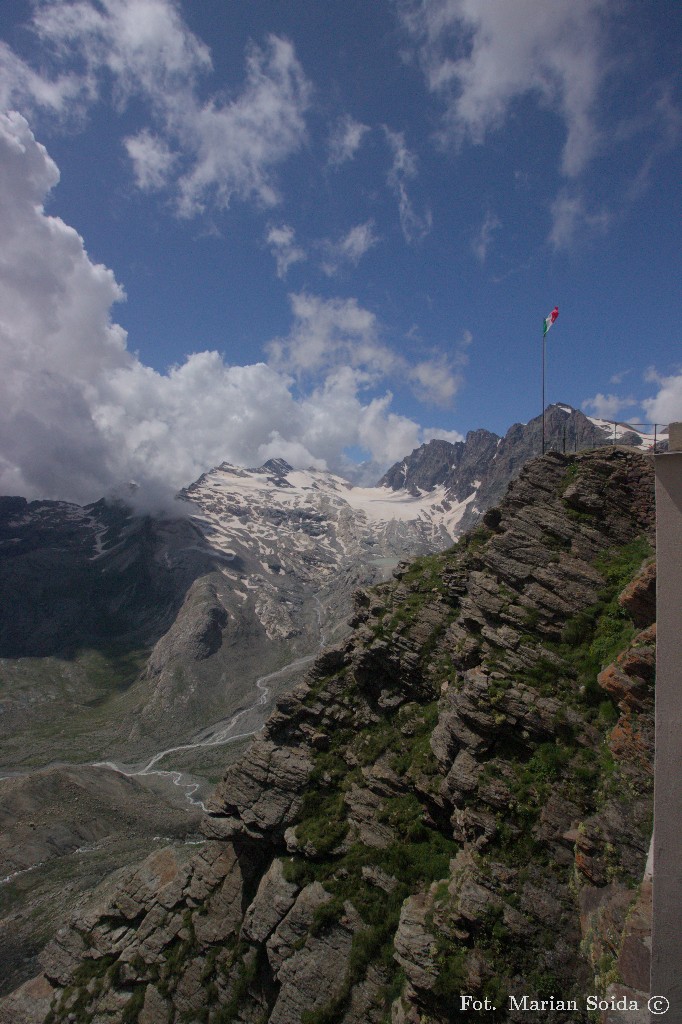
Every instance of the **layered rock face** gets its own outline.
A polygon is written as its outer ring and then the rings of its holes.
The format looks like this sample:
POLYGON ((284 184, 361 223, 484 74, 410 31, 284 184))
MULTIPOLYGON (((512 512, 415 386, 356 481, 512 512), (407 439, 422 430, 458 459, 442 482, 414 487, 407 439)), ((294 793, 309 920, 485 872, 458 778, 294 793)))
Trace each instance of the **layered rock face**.
MULTIPOLYGON (((587 1022, 584 994, 624 982, 637 990, 642 964, 622 930, 647 858, 651 814, 653 639, 645 584, 618 597, 652 552, 653 486, 651 463, 631 450, 617 448, 569 456, 551 454, 528 465, 498 508, 448 552, 397 567, 394 581, 357 593, 352 632, 342 644, 325 652, 293 692, 280 699, 263 732, 217 787, 202 826, 206 840, 194 855, 170 848, 112 879, 89 908, 76 914, 43 955, 44 973, 3 1001, 0 1020, 16 1022, 264 1022, 272 1024, 417 1024, 479 1019, 478 1013, 459 1010, 462 992, 491 1000, 490 1021, 525 1021, 508 996, 575 998, 580 1008, 569 1019, 587 1022)), ((549 1008, 543 1021, 567 1020, 565 1012, 549 1008)))

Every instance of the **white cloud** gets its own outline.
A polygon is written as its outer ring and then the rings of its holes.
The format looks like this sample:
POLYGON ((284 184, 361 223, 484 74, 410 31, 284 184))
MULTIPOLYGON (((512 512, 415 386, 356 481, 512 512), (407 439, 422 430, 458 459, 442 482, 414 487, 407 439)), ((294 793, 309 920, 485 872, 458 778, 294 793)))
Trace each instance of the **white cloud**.
POLYGON ((433 439, 438 439, 445 440, 453 444, 464 441, 466 436, 457 431, 453 431, 436 428, 425 428, 422 432, 422 444, 433 439))
POLYGON ((342 363, 362 372, 368 382, 390 373, 398 358, 379 340, 379 325, 374 314, 360 306, 355 299, 323 298, 303 292, 290 295, 294 322, 288 338, 278 339, 270 344, 269 351, 274 364, 297 374, 316 374, 330 369, 342 363))
MULTIPOLYGON (((81 237, 59 218, 47 216, 42 206, 45 195, 59 180, 57 168, 20 114, 0 115, 0 230, 4 256, 0 269, 0 493, 18 493, 30 497, 91 501, 106 493, 126 492, 131 479, 139 484, 138 499, 150 508, 223 459, 251 466, 279 453, 296 463, 349 471, 346 448, 366 449, 378 473, 427 437, 417 422, 391 412, 391 393, 367 399, 366 386, 395 371, 405 375, 407 364, 383 343, 375 316, 352 299, 326 300, 304 294, 292 297, 294 321, 290 336, 273 346, 273 365, 228 366, 216 352, 198 352, 164 374, 144 365, 127 347, 126 333, 111 319, 111 306, 125 297, 111 270, 90 261, 81 237), (310 389, 295 389, 289 370, 310 374, 310 389)), ((428 383, 424 367, 417 372, 428 383)))
POLYGON ((414 383, 416 395, 423 401, 445 406, 449 404, 460 389, 463 379, 462 373, 453 373, 445 358, 441 357, 420 362, 409 371, 409 377, 414 383))
POLYGON ((431 0, 397 0, 404 24, 417 44, 419 57, 429 88, 443 97, 447 107, 443 138, 458 141, 468 138, 475 143, 482 143, 487 132, 501 125, 515 100, 531 93, 542 105, 558 112, 567 126, 562 161, 563 173, 573 176, 581 171, 596 149, 598 137, 594 111, 606 61, 602 52, 606 41, 602 21, 605 0, 574 0, 544 3, 533 0, 431 0))
MULTIPOLYGON (((423 359, 407 370, 407 375, 412 382, 415 395, 423 402, 444 406, 450 405, 464 383, 464 369, 469 363, 469 349, 473 341, 473 334, 466 328, 457 341, 448 347, 448 355, 433 353, 428 359, 423 359)), ((432 435, 448 439, 447 432, 432 435)), ((458 434, 457 439, 462 439, 458 434)))
POLYGON ((352 381, 354 391, 358 392, 385 379, 409 383, 416 397, 423 402, 447 405, 458 392, 463 382, 462 368, 468 360, 464 348, 469 342, 467 335, 456 351, 452 361, 438 354, 412 362, 382 342, 380 325, 372 312, 360 306, 356 299, 324 298, 304 292, 290 295, 294 321, 289 335, 269 343, 268 350, 272 365, 301 379, 312 379, 320 375, 330 375, 334 381, 340 380, 339 373, 343 370, 346 384, 352 381))
POLYGON ((116 84, 121 102, 140 91, 164 103, 159 93, 164 89, 171 94, 183 89, 201 73, 211 69, 210 50, 189 29, 183 21, 177 4, 170 0, 102 0, 97 5, 90 0, 44 0, 35 10, 31 25, 43 42, 53 48, 57 56, 65 60, 78 56, 94 78, 105 69, 111 74, 116 84))
POLYGON ((270 35, 266 50, 253 46, 247 58, 247 80, 241 95, 223 106, 211 101, 198 109, 192 103, 168 112, 166 123, 171 136, 176 136, 195 158, 193 167, 179 179, 179 208, 182 215, 190 216, 202 209, 207 195, 213 194, 219 206, 228 206, 233 194, 243 199, 254 197, 267 207, 278 202, 278 194, 269 170, 299 149, 305 137, 304 113, 308 105, 310 89, 290 42, 270 35))
POLYGON ((145 129, 136 136, 124 139, 124 144, 133 167, 137 187, 142 191, 160 190, 167 185, 177 159, 171 152, 166 142, 145 129))
POLYGON ((617 386, 623 383, 625 379, 632 371, 630 370, 624 370, 619 372, 612 375, 609 380, 609 384, 617 386))
POLYGON ((34 12, 32 26, 56 63, 68 66, 68 71, 54 78, 34 71, 6 48, 0 49, 0 85, 14 79, 15 85, 8 98, 29 112, 38 106, 64 115, 70 104, 79 109, 95 101, 111 81, 115 105, 121 110, 134 98, 146 111, 150 123, 125 142, 138 186, 146 190, 172 188, 179 214, 186 217, 194 216, 212 202, 225 209, 235 197, 271 207, 279 200, 273 169, 302 146, 306 133, 304 117, 312 92, 290 42, 271 34, 263 49, 253 45, 247 50, 245 79, 240 91, 227 99, 215 95, 204 100, 199 81, 212 69, 209 49, 188 29, 174 0, 103 0, 97 5, 90 0, 45 0, 34 12))
POLYGON ((290 225, 270 226, 266 237, 266 241, 276 262, 277 276, 281 279, 285 278, 290 266, 306 259, 306 253, 295 241, 295 231, 290 225))
POLYGON ((80 115, 83 109, 92 99, 94 83, 86 76, 67 72, 51 79, 33 69, 10 49, 6 42, 0 41, 0 109, 7 110, 20 107, 29 112, 39 109, 46 110, 61 119, 80 115))
POLYGON ((487 211, 482 224, 472 243, 472 249, 477 259, 481 264, 485 263, 489 249, 492 243, 494 231, 500 229, 502 224, 498 217, 491 211, 487 211))
POLYGON ((593 397, 585 400, 582 404, 583 410, 590 411, 595 417, 611 420, 617 420, 620 415, 627 409, 632 408, 638 404, 636 399, 629 397, 621 397, 611 394, 606 395, 602 393, 598 393, 593 397))
POLYGON ((321 265, 325 274, 331 277, 336 275, 345 266, 357 266, 362 257, 379 242, 379 238, 376 234, 374 228, 374 222, 372 220, 356 225, 336 242, 326 240, 321 244, 325 255, 321 265))
POLYGON ((364 137, 370 130, 369 126, 355 120, 349 114, 339 119, 330 134, 329 143, 329 160, 330 164, 337 166, 349 160, 353 159, 361 145, 364 137))
POLYGON ((388 184, 398 200, 400 222, 403 235, 408 243, 419 241, 430 232, 432 224, 432 215, 428 207, 421 217, 415 211, 407 189, 407 182, 417 176, 418 170, 417 159, 414 153, 406 146, 404 134, 384 126, 384 133, 393 157, 393 161, 387 177, 388 184))
POLYGON ((388 466, 402 458, 421 443, 422 432, 414 421, 389 411, 392 395, 389 391, 385 396, 373 399, 367 406, 359 410, 358 435, 359 440, 372 454, 375 461, 388 466))
POLYGON ((660 374, 655 366, 649 366, 644 373, 644 380, 648 383, 662 384, 665 379, 664 375, 660 374))
POLYGON ((581 196, 562 191, 551 205, 552 227, 549 236, 549 240, 555 250, 567 249, 573 246, 577 241, 585 239, 596 233, 602 233, 607 230, 611 221, 611 214, 605 209, 594 212, 587 210, 584 200, 581 196))
POLYGON ((668 376, 660 376, 652 368, 646 379, 659 385, 659 390, 655 395, 643 401, 642 406, 646 419, 653 423, 665 424, 682 421, 682 372, 668 376))

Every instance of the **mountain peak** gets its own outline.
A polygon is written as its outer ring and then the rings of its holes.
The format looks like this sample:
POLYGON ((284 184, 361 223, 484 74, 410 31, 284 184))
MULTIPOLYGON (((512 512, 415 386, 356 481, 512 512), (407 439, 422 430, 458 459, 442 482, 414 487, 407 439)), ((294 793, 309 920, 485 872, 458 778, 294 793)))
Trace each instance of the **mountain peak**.
POLYGON ((395 491, 403 489, 414 495, 431 491, 440 485, 444 485, 452 498, 459 502, 464 500, 472 493, 481 477, 483 469, 494 456, 499 440, 498 435, 483 429, 468 432, 466 440, 453 443, 440 439, 434 439, 413 450, 411 454, 389 469, 379 482, 378 486, 387 487, 395 491))
POLYGON ((285 476, 289 473, 293 471, 293 467, 282 458, 274 458, 267 460, 262 466, 248 471, 258 473, 265 473, 272 474, 279 477, 285 476))

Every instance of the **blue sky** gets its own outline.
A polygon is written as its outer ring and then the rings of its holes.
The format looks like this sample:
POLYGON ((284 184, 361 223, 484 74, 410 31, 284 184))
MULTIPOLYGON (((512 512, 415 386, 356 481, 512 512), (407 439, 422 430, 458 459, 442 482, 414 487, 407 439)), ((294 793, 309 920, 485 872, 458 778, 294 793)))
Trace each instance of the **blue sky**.
POLYGON ((16 0, 0 3, 1 195, 0 492, 90 501, 135 479, 152 500, 223 459, 250 465, 275 455, 349 474, 360 460, 367 479, 433 435, 455 439, 480 426, 499 432, 540 412, 541 323, 556 303, 561 314, 548 339, 548 400, 568 402, 590 413, 639 421, 682 419, 682 367, 675 311, 679 302, 680 54, 682 11, 678 4, 598 0, 360 0, 342 4, 270 0, 182 3, 165 0, 16 0))

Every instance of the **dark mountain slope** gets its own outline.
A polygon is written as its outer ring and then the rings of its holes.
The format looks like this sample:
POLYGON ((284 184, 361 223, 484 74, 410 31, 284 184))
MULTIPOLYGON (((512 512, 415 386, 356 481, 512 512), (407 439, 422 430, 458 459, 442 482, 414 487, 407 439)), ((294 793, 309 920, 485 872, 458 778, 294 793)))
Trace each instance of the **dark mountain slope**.
POLYGON ((462 501, 471 494, 485 469, 494 458, 500 439, 496 434, 482 429, 467 433, 466 441, 453 443, 436 438, 414 450, 410 455, 390 468, 377 485, 390 487, 394 491, 404 489, 416 494, 420 491, 430 491, 443 483, 454 500, 462 501))
POLYGON ((0 497, 0 658, 60 656, 72 657, 76 650, 89 647, 131 649, 150 646, 166 631, 174 619, 193 579, 214 567, 209 551, 197 552, 197 531, 188 519, 164 520, 135 515, 121 503, 102 501, 86 506, 50 501, 27 502, 24 498, 0 497))
MULTIPOLYGON (((570 1020, 587 1022, 583 994, 617 979, 619 931, 644 867, 650 832, 652 727, 652 632, 636 633, 652 617, 641 600, 619 605, 617 596, 649 554, 653 523, 652 466, 645 458, 622 448, 573 456, 553 454, 529 464, 499 507, 450 551, 402 567, 392 583, 358 594, 354 631, 345 643, 319 657, 311 674, 283 699, 246 756, 230 768, 212 799, 204 826, 207 842, 191 857, 168 848, 110 883, 90 910, 79 913, 46 953, 44 975, 5 1002, 0 1020, 33 1021, 258 1022, 304 1024, 478 1020, 477 1013, 457 1012, 461 992, 491 1000, 490 1021, 523 1021, 525 1012, 509 1009, 509 994, 581 999, 570 1020), (601 672, 619 652, 631 647, 611 671, 601 672)), ((543 1021, 567 1020, 563 1010, 547 1008, 543 1021)))

